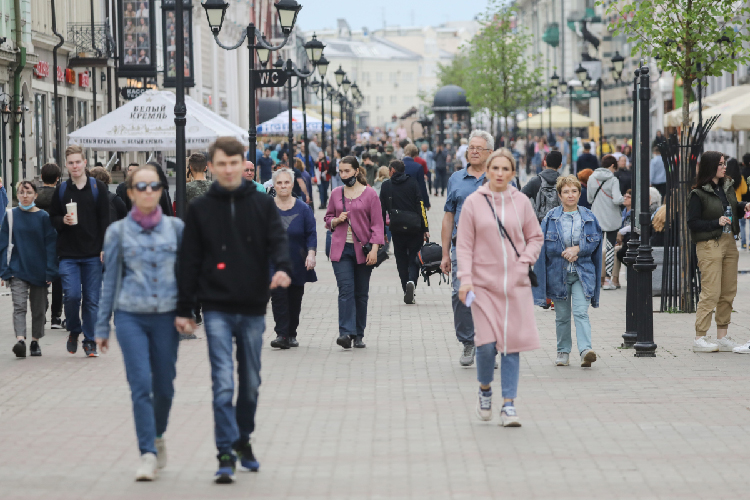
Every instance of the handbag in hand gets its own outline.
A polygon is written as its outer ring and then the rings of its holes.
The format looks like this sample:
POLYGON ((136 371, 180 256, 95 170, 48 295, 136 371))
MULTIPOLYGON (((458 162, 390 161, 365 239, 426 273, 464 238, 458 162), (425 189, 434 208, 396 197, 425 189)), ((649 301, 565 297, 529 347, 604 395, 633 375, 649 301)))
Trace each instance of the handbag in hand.
MULTIPOLYGON (((347 222, 352 232, 353 236, 361 246, 366 256, 372 251, 372 244, 368 242, 363 244, 356 234, 353 227, 350 222, 350 220, 347 216, 347 222)), ((373 267, 379 267, 384 261, 389 259, 389 256, 385 248, 385 245, 380 245, 378 249, 377 256, 377 260, 373 267)), ((342 187, 342 206, 344 212, 346 207, 344 192, 342 187)))
MULTIPOLYGON (((489 199, 488 195, 484 195, 485 198, 488 204, 491 208, 495 217, 501 237, 507 239, 510 243, 518 258, 520 258, 520 254, 517 249, 512 240, 509 236, 504 226, 497 216, 495 208, 493 204, 489 199)), ((538 287, 538 278, 535 273, 532 266, 530 264, 528 274, 530 281, 532 287, 538 287)))

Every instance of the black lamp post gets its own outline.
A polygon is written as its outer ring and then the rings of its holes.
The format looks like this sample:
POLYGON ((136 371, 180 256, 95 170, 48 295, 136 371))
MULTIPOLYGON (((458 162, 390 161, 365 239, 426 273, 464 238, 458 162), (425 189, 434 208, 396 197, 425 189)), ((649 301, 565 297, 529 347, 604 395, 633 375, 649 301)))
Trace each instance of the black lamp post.
MULTIPOLYGON (((24 113, 26 109, 26 105, 21 103, 13 113, 16 127, 20 126, 21 130, 21 178, 20 180, 26 179, 26 143, 25 124, 24 113)), ((15 186, 13 186, 14 194, 15 192, 15 186)), ((18 98, 22 100, 22 97, 18 98)))
POLYGON ((8 178, 6 165, 8 160, 7 156, 6 135, 6 127, 13 113, 10 108, 10 96, 4 93, 0 95, 0 117, 2 124, 2 137, 0 137, 0 141, 2 156, 2 174, 6 184, 8 178))
MULTIPOLYGON (((226 10, 229 4, 223 0, 206 0, 202 5, 206 12, 207 19, 216 43, 225 50, 233 50, 239 48, 247 39, 249 52, 249 127, 248 131, 249 149, 253 155, 257 147, 256 116, 256 101, 254 75, 255 57, 256 53, 261 67, 265 66, 269 59, 271 51, 277 51, 285 46, 295 25, 297 16, 302 7, 294 0, 279 0, 275 5, 284 38, 283 42, 277 46, 270 45, 251 22, 243 31, 239 41, 234 46, 226 46, 219 41, 218 36, 221 30, 226 10)), ((178 50, 183 45, 178 41, 178 50)), ((178 168, 178 175, 181 170, 186 170, 178 168)), ((181 60, 178 55, 178 64, 181 60)), ((181 72, 178 68, 178 77, 181 72)), ((178 211, 180 205, 178 198, 178 211)))
POLYGON ((325 119, 325 100, 326 96, 325 75, 330 62, 322 54, 318 60, 317 67, 321 80, 319 82, 315 77, 310 85, 315 95, 319 97, 321 101, 321 113, 322 117, 321 130, 321 148, 326 156, 326 142, 325 119))
POLYGON ((556 143, 556 141, 552 132, 552 100, 555 96, 558 90, 560 83, 560 78, 555 71, 550 79, 551 83, 550 87, 549 102, 549 136, 550 148, 556 143))

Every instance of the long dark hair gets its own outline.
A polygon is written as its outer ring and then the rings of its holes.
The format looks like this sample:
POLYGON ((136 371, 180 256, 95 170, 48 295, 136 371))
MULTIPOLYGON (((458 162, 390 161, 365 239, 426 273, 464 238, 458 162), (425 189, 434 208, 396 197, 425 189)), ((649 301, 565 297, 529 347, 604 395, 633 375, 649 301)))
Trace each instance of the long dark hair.
POLYGON ((730 177, 734 182, 734 188, 736 189, 740 187, 742 183, 742 175, 740 169, 739 164, 736 158, 731 158, 726 161, 726 176, 730 177))
POLYGON ((707 151, 702 154, 700 160, 696 179, 692 189, 696 189, 711 182, 716 175, 720 161, 724 156, 724 154, 716 151, 707 151))
POLYGON ((366 174, 363 173, 363 169, 361 169, 358 161, 356 157, 352 156, 345 156, 341 161, 341 163, 349 164, 354 168, 356 177, 358 182, 363 185, 367 186, 366 174))
POLYGON ((169 187, 168 180, 161 166, 158 162, 153 161, 146 164, 154 167, 158 175, 161 183, 162 181, 164 191, 167 192, 169 191, 169 187))

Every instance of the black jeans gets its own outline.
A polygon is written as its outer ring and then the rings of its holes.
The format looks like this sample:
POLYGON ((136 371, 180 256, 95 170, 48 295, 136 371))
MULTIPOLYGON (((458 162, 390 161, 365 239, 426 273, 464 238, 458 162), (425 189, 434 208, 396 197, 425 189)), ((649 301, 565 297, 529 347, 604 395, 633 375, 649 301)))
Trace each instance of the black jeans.
POLYGON ((275 323, 275 331, 278 336, 296 338, 301 309, 302 300, 304 292, 304 285, 292 285, 285 289, 281 288, 274 289, 271 293, 272 310, 275 323))
POLYGON ((399 275, 402 284, 402 288, 405 292, 406 283, 411 280, 416 286, 419 275, 420 266, 417 260, 417 254, 423 245, 424 237, 423 233, 392 233, 393 241, 394 254, 399 275))
POLYGON ((62 318, 63 300, 63 294, 62 283, 61 278, 58 278, 52 282, 51 289, 52 296, 51 303, 51 318, 62 318))
POLYGON ((441 190, 441 194, 445 194, 445 192, 447 185, 448 178, 448 174, 447 170, 443 169, 435 169, 435 180, 434 187, 436 195, 441 190))

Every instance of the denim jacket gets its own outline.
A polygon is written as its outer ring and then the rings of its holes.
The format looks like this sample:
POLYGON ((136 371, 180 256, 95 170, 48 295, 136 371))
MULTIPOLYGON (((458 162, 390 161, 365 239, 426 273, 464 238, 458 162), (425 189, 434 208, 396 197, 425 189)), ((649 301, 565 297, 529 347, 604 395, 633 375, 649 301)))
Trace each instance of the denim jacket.
POLYGON ((104 257, 104 274, 95 333, 97 338, 109 338, 109 318, 115 310, 119 310, 134 313, 155 314, 176 311, 178 293, 176 275, 177 256, 182 238, 184 223, 179 219, 163 215, 158 225, 152 231, 146 231, 129 216, 110 225, 106 232, 103 249, 104 257), (118 293, 118 275, 121 271, 120 280, 118 293))
MULTIPOLYGON (((546 305, 546 298, 561 300, 566 300, 568 295, 566 282, 568 265, 568 261, 562 257, 562 253, 565 249, 563 242, 560 218, 562 217, 563 207, 559 206, 547 213, 541 224, 541 228, 544 235, 544 245, 534 268, 540 286, 532 288, 535 305, 546 305)), ((575 265, 586 299, 591 301, 592 307, 598 307, 601 286, 602 244, 602 230, 595 216, 589 209, 579 206, 578 208, 581 218, 582 227, 579 246, 580 250, 575 265)))

